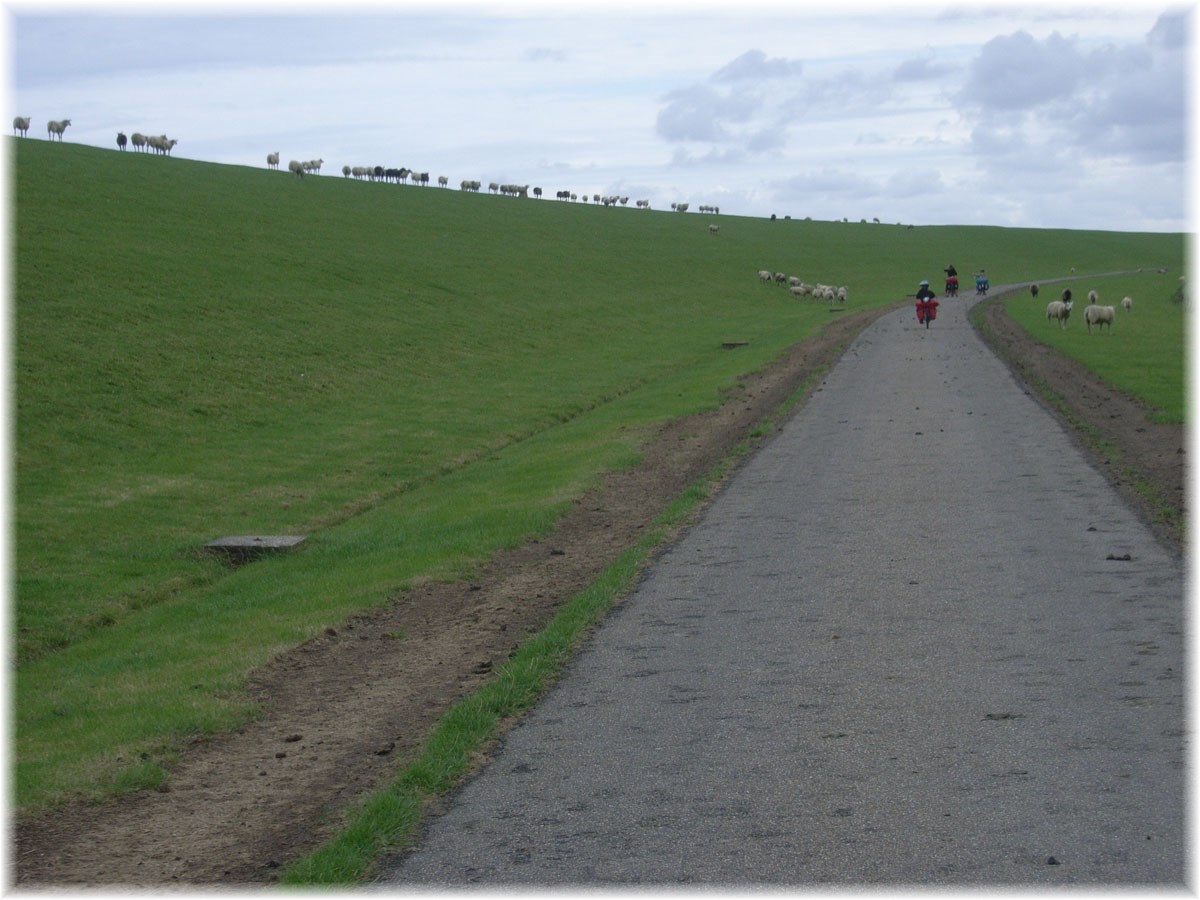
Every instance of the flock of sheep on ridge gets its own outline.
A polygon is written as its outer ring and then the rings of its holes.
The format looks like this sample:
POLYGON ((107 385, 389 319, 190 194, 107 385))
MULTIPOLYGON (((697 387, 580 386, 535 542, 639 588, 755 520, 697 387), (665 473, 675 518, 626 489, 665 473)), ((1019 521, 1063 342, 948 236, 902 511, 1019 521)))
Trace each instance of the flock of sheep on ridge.
MULTIPOLYGON (((787 284, 795 297, 809 296, 831 302, 846 303, 847 288, 821 284, 808 284, 798 277, 763 269, 757 272, 761 283, 787 284)), ((414 184, 426 185, 431 180, 428 172, 419 173, 409 169, 345 165, 342 169, 343 177, 374 181, 405 182, 410 178, 414 184)), ((147 147, 167 156, 178 141, 162 135, 144 135, 135 131, 129 140, 123 132, 117 132, 117 146, 123 152, 131 142, 135 151, 145 152, 147 147)), ((1101 332, 1106 324, 1110 330, 1115 319, 1115 306, 1099 306, 1097 291, 1089 290, 1084 318, 1089 334, 1094 323, 1101 332)), ((1046 312, 1048 322, 1057 321, 1063 330, 1073 307, 1070 289, 1065 289, 1060 299, 1049 302, 1046 312)), ((526 197, 531 193, 539 199, 542 195, 542 188, 490 182, 489 192, 526 197)), ((319 174, 324 159, 304 161, 290 160, 288 171, 299 177, 309 174, 319 174)), ((47 121, 48 139, 62 141, 63 133, 71 123, 70 119, 47 121)), ((629 198, 594 194, 593 202, 604 205, 627 205, 629 198)), ((13 121, 14 134, 27 135, 31 122, 30 118, 17 116, 13 121)), ((588 195, 558 190, 556 199, 588 202, 588 195)), ((463 180, 460 185, 461 191, 479 191, 482 183, 476 180, 463 180)), ((267 155, 268 168, 278 170, 281 156, 277 151, 267 155)), ((671 203, 672 211, 687 212, 689 203, 671 203)), ((699 212, 719 214, 719 207, 701 205, 699 212)), ((1127 312, 1132 310, 1132 297, 1124 296, 1121 306, 1127 312)), ((636 200, 637 208, 650 208, 649 200, 636 200)), ((438 186, 446 187, 449 179, 444 175, 437 178, 438 186)), ((719 225, 709 225, 709 233, 719 234, 719 225)), ((1039 291, 1038 284, 1032 284, 1031 293, 1036 298, 1039 291)))
MULTIPOLYGON (((379 166, 346 166, 341 170, 344 177, 397 183, 408 182, 424 186, 430 182, 429 172, 418 172, 405 168, 387 168, 379 166)), ((135 132, 130 139, 122 131, 117 134, 117 149, 124 151, 131 142, 135 151, 145 151, 147 147, 160 154, 169 155, 171 150, 178 142, 163 135, 145 135, 135 132)), ((542 198, 542 188, 525 185, 502 185, 492 181, 489 185, 490 192, 516 196, 542 198)), ((288 164, 288 171, 300 178, 308 174, 320 174, 324 159, 305 160, 291 160, 288 164)), ((597 193, 590 198, 594 203, 606 206, 627 204, 630 198, 626 196, 604 196, 597 193)), ((72 123, 69 119, 48 122, 48 138, 61 140, 63 131, 72 123)), ((569 191, 557 191, 555 197, 561 200, 589 202, 589 194, 569 191)), ((30 118, 17 116, 13 122, 13 133, 26 137, 30 126, 30 118)), ((481 190, 482 182, 475 180, 462 180, 459 190, 475 192, 481 190)), ((276 170, 280 168, 280 153, 276 151, 267 155, 268 168, 276 170)), ((699 206, 700 213, 720 214, 719 206, 699 206)), ((687 212, 689 203, 672 203, 671 208, 676 211, 687 212)), ((650 200, 636 200, 636 208, 650 209, 650 200)), ((437 185, 447 188, 449 180, 445 175, 437 177, 437 185)), ((712 233, 718 233, 714 226, 712 233)))

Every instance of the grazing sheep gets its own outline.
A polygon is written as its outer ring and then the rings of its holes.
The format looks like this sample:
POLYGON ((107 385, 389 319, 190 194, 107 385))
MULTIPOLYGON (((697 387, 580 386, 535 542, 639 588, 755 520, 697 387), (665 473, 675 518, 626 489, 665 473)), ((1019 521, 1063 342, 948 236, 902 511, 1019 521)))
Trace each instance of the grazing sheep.
POLYGON ((276 151, 267 155, 267 164, 270 169, 279 169, 280 153, 276 151))
POLYGON ((305 164, 296 160, 291 160, 289 163, 289 171, 298 177, 303 177, 305 173, 305 164))
POLYGON ((1030 287, 1031 294, 1035 299, 1039 293, 1039 288, 1038 284, 1034 283, 1030 287))
POLYGON ((1084 316, 1089 334, 1091 333, 1091 325, 1096 324, 1099 330, 1103 331, 1103 326, 1107 324, 1111 333, 1111 327, 1115 318, 1115 310, 1113 306, 1101 306, 1094 304, 1089 304, 1085 309, 1084 316))
POLYGON ((720 228, 720 226, 715 224, 709 224, 708 229, 709 233, 713 235, 718 235, 720 228))
POLYGON ((1133 302, 1131 297, 1125 296, 1122 301, 1122 306, 1123 310, 1127 312, 1131 311, 1132 306, 1133 302))
POLYGON ((65 119, 60 121, 49 121, 47 125, 48 137, 52 141, 56 135, 61 143, 63 132, 71 123, 71 119, 65 119))
POLYGON ((116 139, 117 145, 120 151, 126 151, 127 137, 123 132, 119 132, 116 139))
POLYGON ((839 286, 836 292, 836 297, 839 302, 845 303, 848 295, 848 290, 846 286, 839 286))
POLYGON ((807 286, 795 285, 788 288, 792 295, 798 298, 805 296, 808 292, 807 286))
POLYGON ((772 281, 772 273, 768 270, 759 270, 757 274, 760 281, 760 283, 768 283, 772 281))
POLYGON ((1061 300, 1051 301, 1047 307, 1046 313, 1048 322, 1058 320, 1061 329, 1064 329, 1072 308, 1072 303, 1069 299, 1065 301, 1061 300))
POLYGON ((15 117, 13 121, 13 126, 14 134, 20 133, 21 136, 27 136, 27 132, 30 126, 30 118, 26 117, 15 117))

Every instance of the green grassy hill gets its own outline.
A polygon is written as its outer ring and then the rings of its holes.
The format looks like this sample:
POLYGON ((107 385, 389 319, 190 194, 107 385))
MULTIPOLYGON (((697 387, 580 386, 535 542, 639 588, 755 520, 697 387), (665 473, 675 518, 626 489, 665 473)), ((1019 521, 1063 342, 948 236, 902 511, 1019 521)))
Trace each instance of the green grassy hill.
POLYGON ((494 551, 540 532, 604 470, 631 463, 646 427, 713 405, 740 373, 762 366, 831 318, 828 307, 758 283, 760 267, 848 288, 851 308, 892 303, 953 261, 964 274, 986 265, 994 283, 1125 268, 1183 266, 1184 240, 1174 235, 777 221, 721 216, 719 237, 708 234, 709 216, 566 203, 275 172, 12 138, 15 516, 16 797, 22 810, 74 795, 97 796, 151 783, 184 736, 231 727, 251 712, 240 688, 246 671, 358 609, 388 602, 407 582, 460 575, 494 551), (246 533, 311 535, 302 552, 234 571, 199 550, 209 539, 246 533), (728 339, 749 342, 734 354, 720 348, 728 339))

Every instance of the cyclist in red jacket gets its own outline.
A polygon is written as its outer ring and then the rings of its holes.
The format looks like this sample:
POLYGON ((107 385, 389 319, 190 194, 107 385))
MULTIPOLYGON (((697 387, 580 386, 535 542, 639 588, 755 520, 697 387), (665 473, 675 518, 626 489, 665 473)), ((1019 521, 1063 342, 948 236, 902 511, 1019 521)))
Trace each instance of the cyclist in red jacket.
POLYGON ((928 328, 930 322, 936 318, 938 303, 934 294, 931 290, 927 280, 921 280, 916 297, 916 313, 918 322, 923 324, 928 328))

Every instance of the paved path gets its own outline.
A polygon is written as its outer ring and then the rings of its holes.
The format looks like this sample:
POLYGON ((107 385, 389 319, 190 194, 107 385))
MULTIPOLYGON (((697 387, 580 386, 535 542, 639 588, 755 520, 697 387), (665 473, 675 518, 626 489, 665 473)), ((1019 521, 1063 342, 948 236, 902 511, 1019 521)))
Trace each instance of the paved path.
POLYGON ((962 299, 947 302, 929 331, 908 312, 887 315, 861 334, 810 401, 738 472, 702 519, 656 563, 538 708, 502 742, 489 766, 431 823, 423 845, 388 868, 386 885, 485 884, 943 885, 1180 884, 1184 881, 1183 563, 1163 549, 971 330, 962 299))

